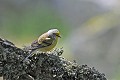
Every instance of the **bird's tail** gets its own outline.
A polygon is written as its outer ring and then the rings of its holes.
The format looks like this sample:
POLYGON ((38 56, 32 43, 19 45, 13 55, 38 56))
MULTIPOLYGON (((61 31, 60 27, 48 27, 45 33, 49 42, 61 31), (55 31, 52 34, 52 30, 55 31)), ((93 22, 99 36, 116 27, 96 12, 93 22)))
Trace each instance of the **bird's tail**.
POLYGON ((32 55, 35 50, 36 49, 32 49, 31 46, 25 46, 23 49, 23 50, 28 52, 29 54, 23 61, 23 62, 27 61, 28 58, 32 55))
POLYGON ((32 55, 35 50, 31 50, 33 51, 30 51, 28 56, 23 60, 23 62, 27 61, 30 56, 32 55))

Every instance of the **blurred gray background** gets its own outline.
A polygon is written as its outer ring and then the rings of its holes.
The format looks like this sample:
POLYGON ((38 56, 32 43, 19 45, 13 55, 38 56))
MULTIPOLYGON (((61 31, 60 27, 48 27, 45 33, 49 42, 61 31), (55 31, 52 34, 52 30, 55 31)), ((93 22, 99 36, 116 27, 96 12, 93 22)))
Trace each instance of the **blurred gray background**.
POLYGON ((76 62, 80 64, 80 65, 85 64, 86 64, 91 67, 95 67, 99 72, 104 73, 109 80, 119 80, 120 78, 120 69, 119 71, 120 65, 120 60, 119 62, 120 56, 120 25, 120 1, 118 0, 0 0, 0 37, 7 39, 15 43, 17 46, 22 48, 24 45, 28 45, 44 32, 45 32, 52 28, 57 28, 60 30, 62 37, 59 41, 57 47, 58 48, 59 48, 63 47, 65 52, 62 56, 71 61, 76 60, 76 62))

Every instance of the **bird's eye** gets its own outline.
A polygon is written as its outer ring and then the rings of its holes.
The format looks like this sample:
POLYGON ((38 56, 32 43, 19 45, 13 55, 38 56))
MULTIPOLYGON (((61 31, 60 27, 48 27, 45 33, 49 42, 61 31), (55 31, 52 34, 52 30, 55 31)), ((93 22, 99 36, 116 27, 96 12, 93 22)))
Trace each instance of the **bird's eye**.
POLYGON ((59 33, 52 33, 55 35, 59 35, 59 33))
POLYGON ((53 35, 56 35, 54 32, 53 35))

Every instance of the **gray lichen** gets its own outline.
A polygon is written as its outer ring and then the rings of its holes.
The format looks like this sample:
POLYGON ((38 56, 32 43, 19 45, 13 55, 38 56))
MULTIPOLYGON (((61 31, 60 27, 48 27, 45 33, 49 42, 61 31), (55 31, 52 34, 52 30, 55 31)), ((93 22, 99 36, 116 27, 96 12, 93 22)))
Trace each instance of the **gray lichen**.
POLYGON ((86 65, 78 65, 77 63, 68 61, 62 57, 60 56, 63 52, 63 49, 55 49, 54 51, 47 53, 42 52, 38 52, 38 54, 34 54, 33 56, 29 57, 27 61, 25 62, 22 61, 27 57, 29 51, 18 48, 12 43, 10 41, 6 40, 0 38, 0 77, 3 77, 4 80, 107 80, 104 74, 98 72, 95 68, 91 68, 86 65))

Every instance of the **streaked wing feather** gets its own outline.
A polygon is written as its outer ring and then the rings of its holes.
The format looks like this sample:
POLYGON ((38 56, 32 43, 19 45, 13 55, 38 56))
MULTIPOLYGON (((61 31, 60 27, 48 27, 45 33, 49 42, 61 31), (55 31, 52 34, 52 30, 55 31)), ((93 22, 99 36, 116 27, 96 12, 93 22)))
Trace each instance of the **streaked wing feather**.
POLYGON ((49 39, 47 39, 43 41, 42 41, 40 45, 38 42, 38 40, 35 40, 31 45, 31 49, 33 50, 45 47, 50 46, 53 42, 55 40, 51 39, 48 40, 49 39))
POLYGON ((35 40, 31 45, 31 49, 33 50, 43 47, 43 46, 39 44, 37 40, 35 40))

